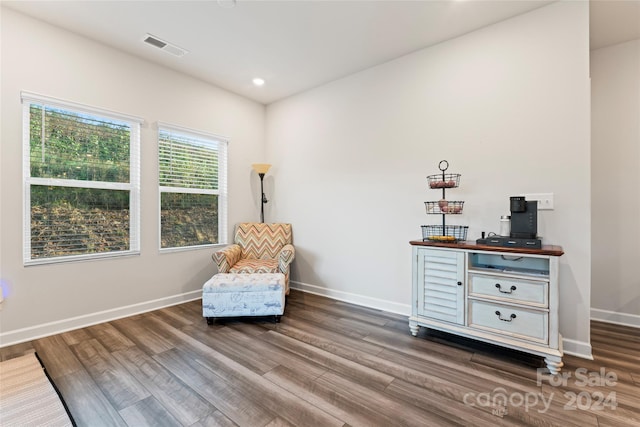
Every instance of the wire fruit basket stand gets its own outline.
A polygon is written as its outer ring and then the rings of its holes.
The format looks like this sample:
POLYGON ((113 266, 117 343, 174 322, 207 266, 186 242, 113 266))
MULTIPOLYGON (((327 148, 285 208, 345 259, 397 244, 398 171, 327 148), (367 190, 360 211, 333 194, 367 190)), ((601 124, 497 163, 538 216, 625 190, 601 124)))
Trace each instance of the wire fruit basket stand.
POLYGON ((446 190, 459 187, 460 174, 445 173, 449 166, 446 160, 439 161, 438 167, 442 173, 427 176, 428 185, 430 189, 442 189, 442 198, 438 201, 429 201, 425 202, 426 214, 437 214, 442 216, 442 223, 437 225, 421 225, 422 231, 423 241, 450 242, 466 241, 468 226, 454 225, 446 225, 446 219, 447 215, 458 215, 463 213, 464 201, 452 201, 446 200, 446 190))

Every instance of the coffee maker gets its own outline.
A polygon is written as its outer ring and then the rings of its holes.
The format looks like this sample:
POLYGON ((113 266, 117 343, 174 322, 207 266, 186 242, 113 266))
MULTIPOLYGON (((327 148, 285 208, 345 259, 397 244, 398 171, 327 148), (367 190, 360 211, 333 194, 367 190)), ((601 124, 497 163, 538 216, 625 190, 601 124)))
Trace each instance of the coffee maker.
POLYGON ((526 201, 524 196, 515 196, 510 198, 510 207, 511 215, 510 238, 533 239, 537 239, 537 201, 526 201))
POLYGON ((486 238, 477 239, 476 243, 491 246, 530 248, 538 249, 541 248, 541 240, 537 236, 537 201, 526 201, 525 196, 514 196, 510 198, 510 209, 511 213, 510 220, 510 232, 509 236, 503 236, 493 235, 486 238))

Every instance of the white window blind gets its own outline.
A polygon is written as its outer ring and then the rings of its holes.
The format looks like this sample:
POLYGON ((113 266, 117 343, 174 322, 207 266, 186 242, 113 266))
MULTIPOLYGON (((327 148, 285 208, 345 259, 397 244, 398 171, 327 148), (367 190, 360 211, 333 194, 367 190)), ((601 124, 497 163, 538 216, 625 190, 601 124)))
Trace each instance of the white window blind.
POLYGON ((24 92, 22 96, 23 108, 24 239, 23 258, 25 264, 57 262, 135 253, 139 253, 139 196, 140 188, 139 130, 142 119, 24 92))
POLYGON ((220 137, 172 125, 158 124, 158 158, 160 205, 160 249, 195 247, 222 243, 226 243, 227 227, 227 151, 228 141, 220 137))

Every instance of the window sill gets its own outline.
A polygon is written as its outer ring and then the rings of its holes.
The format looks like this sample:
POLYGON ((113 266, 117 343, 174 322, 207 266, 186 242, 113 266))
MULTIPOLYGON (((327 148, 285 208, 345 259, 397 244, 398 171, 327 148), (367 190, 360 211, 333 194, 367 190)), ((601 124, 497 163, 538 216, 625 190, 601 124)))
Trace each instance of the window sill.
POLYGON ((226 243, 220 243, 216 244, 211 244, 192 246, 181 247, 165 248, 159 248, 160 255, 161 254, 190 251, 204 249, 215 249, 227 246, 229 245, 226 243))
POLYGON ((51 258, 36 259, 23 261, 23 266, 28 267, 42 265, 47 265, 79 262, 96 261, 115 258, 137 256, 141 255, 138 249, 137 251, 125 251, 114 253, 109 253, 91 254, 67 256, 51 258))

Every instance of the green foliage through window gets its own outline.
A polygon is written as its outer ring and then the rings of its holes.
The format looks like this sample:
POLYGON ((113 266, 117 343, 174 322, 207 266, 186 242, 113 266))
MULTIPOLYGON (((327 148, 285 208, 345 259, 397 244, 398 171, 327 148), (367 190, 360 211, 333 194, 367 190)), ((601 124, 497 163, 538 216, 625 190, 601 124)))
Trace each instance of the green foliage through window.
POLYGON ((27 211, 28 229, 24 255, 25 262, 75 256, 130 251, 138 249, 136 212, 131 212, 131 207, 139 205, 132 202, 138 198, 138 177, 139 123, 118 119, 117 115, 88 113, 65 107, 63 102, 54 107, 36 98, 27 100, 23 96, 25 126, 29 126, 25 143, 28 166, 25 177, 28 188, 28 200, 27 211))
POLYGON ((209 189, 213 190, 218 189, 218 152, 216 143, 161 130, 160 129, 159 140, 159 168, 160 174, 159 181, 161 186, 188 188, 209 189))
POLYGON ((30 109, 30 160, 32 177, 111 182, 129 182, 130 140, 130 128, 128 124, 40 105, 32 105, 30 109))
POLYGON ((159 129, 158 148, 159 176, 160 194, 161 248, 176 248, 220 243, 221 188, 225 178, 220 172, 226 158, 226 142, 212 138, 207 138, 191 133, 165 128, 159 129))

